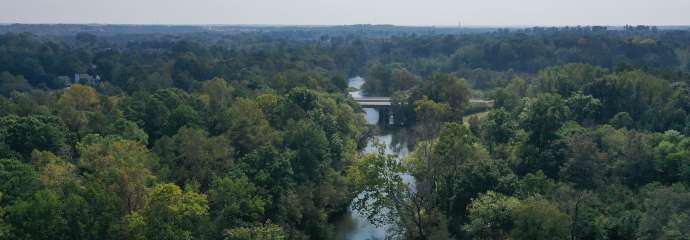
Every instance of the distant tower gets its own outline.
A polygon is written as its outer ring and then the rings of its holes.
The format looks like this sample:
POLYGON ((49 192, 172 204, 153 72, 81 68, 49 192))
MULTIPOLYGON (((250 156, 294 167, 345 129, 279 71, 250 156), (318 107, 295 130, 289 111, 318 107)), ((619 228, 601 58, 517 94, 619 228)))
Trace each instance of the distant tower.
POLYGON ((462 27, 462 22, 461 19, 458 23, 458 28, 462 28, 463 26, 462 27))

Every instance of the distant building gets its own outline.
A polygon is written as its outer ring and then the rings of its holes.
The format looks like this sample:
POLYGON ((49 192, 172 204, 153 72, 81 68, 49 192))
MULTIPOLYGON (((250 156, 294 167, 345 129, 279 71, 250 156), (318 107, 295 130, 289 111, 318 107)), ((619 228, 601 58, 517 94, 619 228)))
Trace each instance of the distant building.
POLYGON ((73 84, 82 84, 95 85, 99 83, 100 83, 101 79, 100 75, 92 76, 88 74, 83 74, 75 73, 73 84))

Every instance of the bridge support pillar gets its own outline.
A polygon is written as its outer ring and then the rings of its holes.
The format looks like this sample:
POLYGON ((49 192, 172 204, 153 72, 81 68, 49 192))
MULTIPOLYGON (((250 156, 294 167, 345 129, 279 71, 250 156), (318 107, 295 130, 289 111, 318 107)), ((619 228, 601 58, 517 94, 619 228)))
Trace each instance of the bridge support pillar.
POLYGON ((377 110, 379 113, 379 123, 377 124, 390 125, 394 125, 395 123, 395 118, 390 108, 377 108, 377 110))

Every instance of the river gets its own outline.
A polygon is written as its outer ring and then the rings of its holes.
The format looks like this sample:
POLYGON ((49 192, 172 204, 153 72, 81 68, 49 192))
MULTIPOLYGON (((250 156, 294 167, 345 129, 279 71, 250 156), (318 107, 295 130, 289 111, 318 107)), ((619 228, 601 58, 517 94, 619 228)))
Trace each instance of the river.
MULTIPOLYGON (((345 234, 344 239, 349 240, 358 240, 385 239, 389 234, 390 226, 378 226, 371 224, 363 214, 350 207, 351 214, 351 229, 345 234)), ((373 143, 377 141, 386 145, 386 154, 396 154, 398 161, 407 156, 410 150, 406 135, 403 130, 395 130, 383 132, 373 136, 368 142, 362 153, 372 153, 378 151, 373 143)), ((361 88, 366 80, 360 77, 354 77, 349 80, 348 85, 353 91, 350 92, 351 96, 358 97, 362 96, 361 88)), ((371 108, 364 108, 367 123, 371 125, 376 125, 379 121, 379 114, 378 110, 371 108)), ((411 175, 403 174, 403 180, 409 184, 414 185, 414 179, 411 175)))

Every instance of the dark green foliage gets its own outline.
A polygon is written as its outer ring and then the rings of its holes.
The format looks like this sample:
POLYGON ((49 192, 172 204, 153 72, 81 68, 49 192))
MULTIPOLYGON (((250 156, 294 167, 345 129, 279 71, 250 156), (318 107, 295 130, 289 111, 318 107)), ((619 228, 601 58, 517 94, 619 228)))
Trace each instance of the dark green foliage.
POLYGON ((22 76, 14 76, 8 72, 0 72, 0 95, 8 96, 11 93, 15 91, 21 92, 30 90, 32 88, 26 79, 22 76))
POLYGON ((8 208, 8 222, 14 227, 11 232, 13 237, 17 239, 40 239, 44 240, 53 239, 69 239, 68 234, 68 223, 63 214, 64 209, 57 194, 49 191, 39 191, 32 198, 17 202, 8 208))
POLYGON ((566 104, 571 111, 572 119, 580 123, 591 122, 599 118, 599 113, 602 107, 601 101, 589 95, 584 95, 580 93, 576 93, 566 100, 566 104))
POLYGON ((487 120, 487 123, 483 127, 485 137, 488 143, 497 144, 503 144, 508 143, 514 138, 516 134, 515 132, 518 127, 518 123, 510 113, 501 108, 490 110, 487 120))
POLYGON ((327 161, 330 159, 328 141, 324 131, 317 125, 313 121, 300 121, 290 128, 286 136, 286 142, 287 146, 295 151, 295 156, 292 163, 295 172, 299 174, 297 176, 300 181, 320 181, 325 174, 324 170, 330 166, 331 162, 327 161))
POLYGON ((535 198, 529 198, 514 208, 512 213, 513 223, 513 228, 510 235, 514 239, 554 240, 567 238, 569 234, 570 221, 568 215, 562 212, 552 203, 546 200, 535 198))
POLYGON ((199 224, 208 213, 208 200, 206 195, 197 193, 190 190, 183 191, 180 187, 174 184, 159 184, 149 191, 147 196, 150 200, 146 206, 138 211, 127 215, 124 219, 125 223, 126 233, 128 237, 139 239, 153 239, 176 240, 192 239, 201 235, 200 229, 203 228, 199 224))
POLYGON ((650 185, 645 187, 641 195, 644 209, 637 234, 640 239, 681 239, 690 236, 690 231, 687 227, 690 210, 690 193, 686 185, 677 184, 672 186, 666 187, 655 185, 650 185))
POLYGON ((161 176, 181 186, 195 182, 201 185, 204 190, 207 189, 214 177, 223 176, 233 168, 233 151, 228 140, 222 136, 216 137, 209 137, 207 133, 202 130, 183 127, 174 136, 170 137, 165 136, 157 141, 153 150, 157 153, 160 158, 161 176))
POLYGON ((397 91, 404 91, 410 89, 419 83, 418 77, 406 69, 398 65, 392 66, 385 66, 379 63, 369 67, 366 79, 367 79, 363 87, 364 92, 373 96, 388 96, 397 91))
POLYGON ((614 117, 610 119, 609 123, 613 126, 617 128, 632 128, 634 123, 633 119, 630 116, 627 112, 621 112, 614 115, 614 117))
POLYGON ((64 146, 67 131, 61 121, 57 118, 53 116, 47 116, 37 115, 28 117, 8 116, 0 119, 0 134, 6 145, 12 150, 17 152, 23 156, 27 156, 35 149, 57 152, 64 146))
POLYGON ((561 165, 559 175, 560 179, 573 183, 577 187, 587 189, 593 189, 599 186, 603 185, 604 175, 609 172, 608 169, 611 163, 608 160, 607 155, 600 150, 592 137, 587 134, 575 134, 564 140, 567 153, 565 155, 565 162, 561 165))
POLYGON ((40 185, 38 175, 31 165, 14 159, 0 159, 0 192, 3 192, 2 205, 6 205, 8 204, 24 198, 28 198, 40 189, 40 185))
POLYGON ((542 92, 556 93, 565 97, 569 97, 573 94, 583 90, 587 86, 591 84, 598 79, 605 75, 608 71, 605 69, 586 64, 567 64, 565 65, 552 67, 539 71, 535 84, 539 91, 542 92))
POLYGON ((529 99, 521 115, 521 123, 528 132, 528 137, 523 147, 521 156, 522 160, 517 170, 522 173, 527 173, 541 170, 549 176, 553 177, 557 174, 559 166, 563 161, 563 148, 562 143, 558 141, 560 137, 557 132, 569 118, 570 110, 559 95, 547 94, 542 94, 533 99, 529 99))
POLYGON ((244 176, 240 177, 229 177, 215 178, 208 192, 209 196, 211 216, 216 225, 221 228, 217 233, 221 232, 226 229, 241 227, 264 221, 267 201, 259 192, 257 187, 253 185, 247 177, 244 176))

